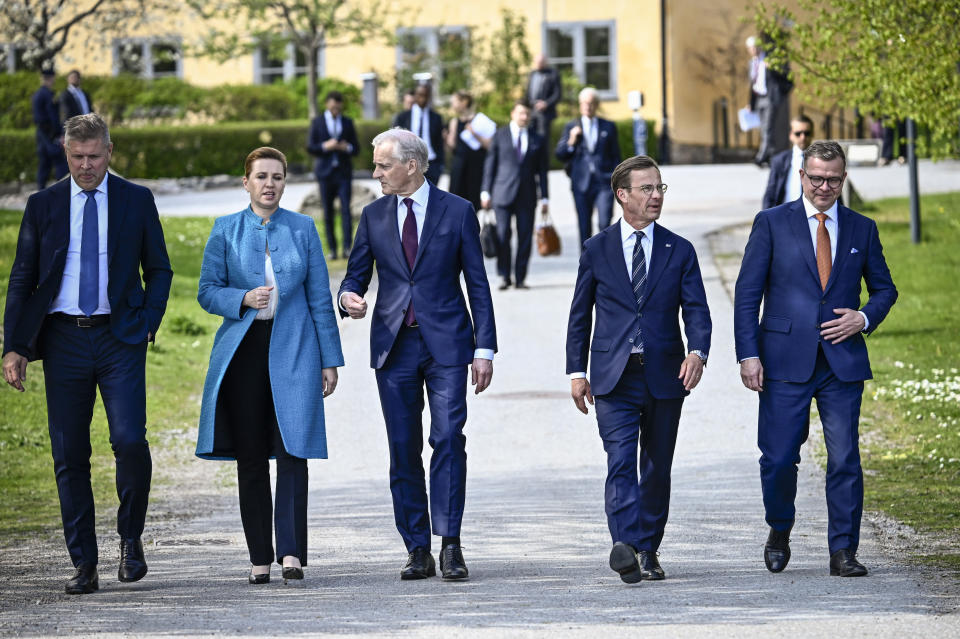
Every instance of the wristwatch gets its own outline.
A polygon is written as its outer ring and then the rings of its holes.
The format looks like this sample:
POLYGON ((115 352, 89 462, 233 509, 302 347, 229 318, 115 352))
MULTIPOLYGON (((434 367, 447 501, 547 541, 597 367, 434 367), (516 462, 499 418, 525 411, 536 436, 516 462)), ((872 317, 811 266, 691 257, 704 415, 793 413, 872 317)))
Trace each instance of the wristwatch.
POLYGON ((706 366, 708 357, 705 353, 699 350, 693 350, 689 353, 694 354, 700 358, 704 366, 706 366))

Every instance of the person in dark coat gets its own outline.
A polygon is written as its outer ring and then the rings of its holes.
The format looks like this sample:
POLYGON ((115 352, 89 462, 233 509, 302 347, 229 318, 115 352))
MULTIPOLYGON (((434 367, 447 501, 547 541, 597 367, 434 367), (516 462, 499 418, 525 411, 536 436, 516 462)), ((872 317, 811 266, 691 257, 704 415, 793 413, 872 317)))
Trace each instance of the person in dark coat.
POLYGON ((482 186, 484 162, 492 139, 479 136, 471 127, 471 122, 475 115, 472 96, 467 91, 458 91, 451 97, 451 107, 456 115, 450 121, 446 135, 446 143, 452 150, 451 156, 449 192, 464 198, 473 204, 475 210, 479 211, 482 186), (473 149, 460 137, 464 130, 470 131, 480 144, 479 148, 473 149))
POLYGON ((783 151, 773 157, 767 183, 762 202, 762 209, 767 209, 799 198, 801 194, 801 180, 799 172, 802 164, 804 150, 809 147, 813 140, 814 125, 811 119, 804 115, 800 115, 790 121, 790 139, 793 144, 791 148, 783 151))
POLYGON ((562 96, 562 84, 561 79, 556 69, 549 66, 546 55, 541 54, 536 57, 534 67, 529 76, 526 90, 525 101, 532 107, 531 120, 531 126, 549 145, 551 125, 557 116, 556 108, 562 96))
POLYGON ((61 122, 65 122, 70 118, 75 116, 93 112, 93 104, 88 94, 80 87, 81 81, 81 76, 79 70, 73 69, 67 74, 67 88, 59 95, 59 109, 61 122))
POLYGON ((51 171, 54 172, 55 179, 59 180, 69 172, 63 149, 62 139, 63 135, 53 88, 55 73, 50 69, 45 69, 41 72, 42 84, 32 96, 31 101, 33 120, 36 126, 35 141, 36 139, 37 167, 36 181, 38 192, 44 189, 51 171))

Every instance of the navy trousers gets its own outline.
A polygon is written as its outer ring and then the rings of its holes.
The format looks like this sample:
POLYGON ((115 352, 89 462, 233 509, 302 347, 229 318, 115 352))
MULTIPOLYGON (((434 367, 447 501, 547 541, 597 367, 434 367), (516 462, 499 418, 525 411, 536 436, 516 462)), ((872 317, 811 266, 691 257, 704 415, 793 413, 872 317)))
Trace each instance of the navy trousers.
POLYGON ((511 280, 511 254, 512 222, 515 218, 517 231, 517 248, 514 268, 515 272, 515 280, 517 284, 523 283, 527 274, 528 266, 531 255, 536 203, 531 206, 516 205, 508 207, 496 207, 495 211, 498 236, 498 245, 497 266, 498 274, 505 280, 511 280))
POLYGON ((145 377, 146 343, 130 345, 116 339, 107 325, 83 329, 51 316, 46 321, 40 337, 47 402, 49 431, 66 544, 74 565, 98 563, 94 502, 90 476, 90 428, 97 387, 104 404, 116 466, 116 487, 119 500, 117 531, 122 539, 140 539, 144 528, 152 470, 151 456, 146 438, 145 377))
POLYGON ((465 500, 466 462, 464 427, 467 415, 466 395, 467 366, 444 366, 437 363, 430 354, 418 328, 402 327, 384 366, 375 372, 386 426, 390 455, 390 482, 396 525, 408 551, 418 547, 431 549, 431 512, 433 534, 444 536, 459 536, 465 500), (428 442, 433 450, 430 465, 430 489, 429 508, 422 457, 423 435, 424 384, 430 406, 431 420, 428 442))
POLYGON ((824 355, 820 349, 812 378, 803 384, 764 379, 764 391, 760 393, 758 444, 762 454, 760 460, 762 489, 767 523, 776 530, 787 530, 794 522, 797 485, 797 468, 800 461, 800 448, 808 437, 811 399, 816 399, 827 451, 826 495, 828 511, 828 541, 830 554, 846 548, 855 553, 858 547, 863 498, 863 483, 858 444, 858 422, 864 382, 843 382, 834 375, 824 355))
POLYGON ((280 564, 284 556, 297 556, 303 566, 307 566, 307 525, 308 471, 307 460, 290 455, 285 449, 276 416, 268 367, 269 347, 273 321, 255 320, 239 346, 225 374, 220 392, 225 394, 225 401, 237 463, 238 487, 241 518, 251 563, 255 565, 269 565, 275 559, 280 564), (271 495, 269 461, 271 455, 277 459, 276 495, 274 508, 271 495), (271 541, 271 517, 275 528, 276 555, 271 541))
POLYGON ((607 455, 608 471, 605 487, 605 508, 612 541, 629 544, 637 550, 656 551, 661 543, 669 511, 672 464, 683 398, 657 399, 650 395, 646 379, 647 372, 642 364, 629 363, 612 393, 594 397, 599 431, 607 455))
POLYGON ((572 191, 579 224, 580 242, 582 247, 583 243, 593 235, 592 228, 592 217, 595 206, 598 213, 598 231, 610 226, 613 207, 613 194, 608 181, 604 181, 595 175, 592 176, 587 189, 582 191, 575 188, 572 191))
POLYGON ((336 176, 319 180, 319 188, 323 204, 324 214, 325 231, 327 242, 328 255, 333 257, 337 256, 338 245, 335 235, 335 217, 334 208, 335 200, 339 198, 340 202, 340 221, 341 225, 343 254, 349 253, 352 245, 352 222, 350 209, 352 182, 349 177, 336 176))

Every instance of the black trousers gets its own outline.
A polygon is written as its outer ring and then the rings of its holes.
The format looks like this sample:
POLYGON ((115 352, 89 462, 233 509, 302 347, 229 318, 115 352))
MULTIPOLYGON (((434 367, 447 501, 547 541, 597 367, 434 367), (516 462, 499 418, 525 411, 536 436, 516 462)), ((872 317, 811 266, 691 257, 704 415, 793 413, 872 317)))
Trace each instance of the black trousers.
POLYGON ((276 416, 269 375, 268 360, 272 321, 254 321, 238 348, 225 374, 221 388, 236 455, 241 518, 252 565, 267 565, 288 555, 297 556, 303 566, 307 565, 307 527, 306 520, 308 485, 307 460, 291 456, 284 447, 276 416), (275 456, 277 461, 276 498, 275 509, 271 497, 269 463, 270 456, 275 456), (271 517, 276 531, 276 555, 271 542, 271 517))
POLYGON ((516 220, 517 240, 516 257, 514 267, 516 284, 522 284, 525 280, 531 255, 536 205, 535 201, 532 206, 516 204, 504 207, 499 206, 494 208, 497 222, 498 241, 497 272, 505 280, 510 280, 511 274, 511 256, 512 220, 516 220))
POLYGON ((346 256, 350 251, 352 244, 352 221, 350 208, 352 185, 352 177, 335 176, 319 179, 319 188, 323 204, 325 231, 327 242, 328 255, 335 258, 338 254, 338 245, 335 235, 336 216, 335 207, 335 200, 339 198, 340 202, 339 214, 341 227, 343 255, 346 256))

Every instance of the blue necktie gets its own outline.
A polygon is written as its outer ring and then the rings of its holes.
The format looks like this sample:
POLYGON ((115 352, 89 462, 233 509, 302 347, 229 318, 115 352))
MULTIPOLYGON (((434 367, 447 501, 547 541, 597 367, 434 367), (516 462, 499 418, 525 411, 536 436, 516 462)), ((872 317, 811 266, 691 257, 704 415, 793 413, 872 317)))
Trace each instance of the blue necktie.
MULTIPOLYGON (((636 240, 633 255, 632 282, 635 299, 638 310, 638 315, 645 291, 645 286, 647 275, 647 270, 644 251, 642 250, 641 239, 643 236, 643 231, 635 231, 636 240)), ((640 327, 634 337, 634 346, 642 352, 643 347, 640 327)))
POLYGON ((84 207, 82 226, 78 305, 84 315, 91 316, 97 310, 99 303, 99 252, 98 207, 95 199, 96 189, 83 192, 87 197, 84 207))

